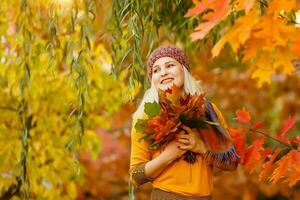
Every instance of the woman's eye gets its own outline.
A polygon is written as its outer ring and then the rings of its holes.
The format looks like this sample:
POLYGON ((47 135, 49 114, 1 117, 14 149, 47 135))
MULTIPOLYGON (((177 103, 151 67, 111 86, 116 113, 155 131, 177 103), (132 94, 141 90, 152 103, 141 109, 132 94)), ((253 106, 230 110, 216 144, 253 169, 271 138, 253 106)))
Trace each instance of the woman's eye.
POLYGON ((154 73, 158 72, 158 70, 156 69, 154 69, 153 72, 154 73))
POLYGON ((170 64, 166 66, 168 67, 166 68, 169 68, 175 65, 171 64, 170 64))

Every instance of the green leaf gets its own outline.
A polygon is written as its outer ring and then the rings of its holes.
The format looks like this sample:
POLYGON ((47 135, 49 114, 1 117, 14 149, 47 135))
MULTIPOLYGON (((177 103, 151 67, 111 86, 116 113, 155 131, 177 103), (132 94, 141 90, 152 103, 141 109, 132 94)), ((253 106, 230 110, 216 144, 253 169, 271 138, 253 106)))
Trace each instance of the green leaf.
POLYGON ((158 103, 154 102, 150 103, 148 102, 146 103, 145 103, 144 107, 145 113, 149 116, 147 117, 151 118, 159 114, 160 112, 161 107, 158 103))
POLYGON ((129 48, 124 54, 124 55, 120 63, 120 65, 121 65, 129 54, 131 52, 132 48, 129 48))
POLYGON ((148 133, 144 136, 139 139, 139 143, 141 140, 147 141, 146 140, 152 135, 154 134, 151 132, 149 133, 148 133))
POLYGON ((148 120, 138 119, 135 125, 135 130, 138 132, 144 132, 145 130, 145 128, 144 127, 147 121, 148 120))
POLYGON ((144 64, 142 60, 141 56, 136 48, 134 48, 134 52, 137 59, 141 67, 144 68, 144 64))
POLYGON ((289 153, 291 149, 290 148, 286 148, 284 149, 277 155, 273 161, 273 164, 279 160, 284 156, 289 153))
POLYGON ((65 146, 66 149, 70 151, 72 146, 74 142, 74 140, 72 139, 69 141, 68 142, 65 146))

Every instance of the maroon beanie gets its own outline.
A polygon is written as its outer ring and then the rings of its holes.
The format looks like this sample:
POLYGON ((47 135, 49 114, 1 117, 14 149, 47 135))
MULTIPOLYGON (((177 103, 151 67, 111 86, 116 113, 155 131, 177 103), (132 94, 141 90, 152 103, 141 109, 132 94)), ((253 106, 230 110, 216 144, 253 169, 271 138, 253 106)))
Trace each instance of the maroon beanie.
POLYGON ((183 51, 179 48, 175 46, 171 45, 165 45, 157 48, 152 52, 148 59, 147 66, 148 74, 150 79, 152 76, 152 69, 154 62, 160 58, 165 57, 169 57, 173 58, 181 64, 188 70, 190 70, 187 60, 187 58, 183 51))

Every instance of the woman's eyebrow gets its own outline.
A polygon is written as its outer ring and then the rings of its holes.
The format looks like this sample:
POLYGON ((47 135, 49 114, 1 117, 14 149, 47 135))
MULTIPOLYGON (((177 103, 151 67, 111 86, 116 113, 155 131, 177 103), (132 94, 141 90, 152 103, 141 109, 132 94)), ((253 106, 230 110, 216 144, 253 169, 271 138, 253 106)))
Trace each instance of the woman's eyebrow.
POLYGON ((153 65, 153 70, 159 67, 159 65, 155 65, 154 67, 153 65))
MULTIPOLYGON (((166 65, 170 63, 173 63, 175 61, 169 61, 163 64, 166 65)), ((155 65, 154 67, 153 65, 153 69, 157 67, 159 67, 159 65, 155 65)))
POLYGON ((175 61, 169 61, 164 64, 166 65, 170 63, 173 63, 175 61))

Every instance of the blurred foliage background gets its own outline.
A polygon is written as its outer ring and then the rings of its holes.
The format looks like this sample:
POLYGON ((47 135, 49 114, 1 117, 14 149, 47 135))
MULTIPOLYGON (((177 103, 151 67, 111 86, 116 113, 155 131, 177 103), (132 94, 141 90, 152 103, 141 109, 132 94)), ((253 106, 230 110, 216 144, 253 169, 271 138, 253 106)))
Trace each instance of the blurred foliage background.
MULTIPOLYGON (((128 177, 130 145, 131 116, 149 83, 146 73, 146 64, 147 58, 153 49, 162 44, 176 44, 186 51, 194 76, 201 80, 204 90, 209 98, 219 106, 230 125, 235 124, 234 111, 245 106, 257 121, 265 121, 267 125, 266 130, 271 135, 278 132, 283 121, 292 116, 299 120, 290 135, 299 135, 300 86, 299 81, 300 64, 299 19, 299 1, 259 0, 251 0, 218 1, 231 6, 227 13, 220 12, 214 26, 201 38, 195 32, 198 26, 212 19, 206 15, 219 12, 208 7, 204 12, 187 16, 188 11, 197 6, 198 1, 184 0, 165 0, 161 1, 125 0, 1 0, 0 5, 0 191, 0 199, 128 199, 128 177), (240 34, 249 31, 247 27, 253 27, 254 32, 248 35, 248 40, 239 38, 240 34), (252 22, 249 16, 255 9, 259 17, 252 22)), ((258 181, 257 174, 248 174, 240 167, 234 172, 224 172, 216 170, 214 180, 214 199, 300 199, 299 183, 292 187, 282 184, 273 184, 258 181)), ((151 185, 147 184, 135 191, 136 199, 149 199, 151 185)))

